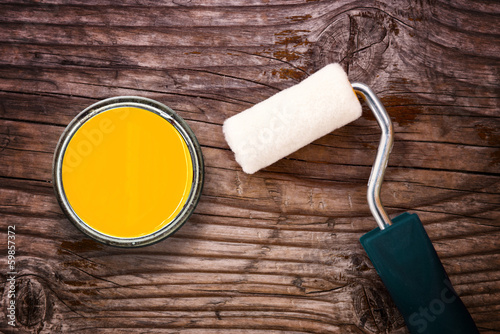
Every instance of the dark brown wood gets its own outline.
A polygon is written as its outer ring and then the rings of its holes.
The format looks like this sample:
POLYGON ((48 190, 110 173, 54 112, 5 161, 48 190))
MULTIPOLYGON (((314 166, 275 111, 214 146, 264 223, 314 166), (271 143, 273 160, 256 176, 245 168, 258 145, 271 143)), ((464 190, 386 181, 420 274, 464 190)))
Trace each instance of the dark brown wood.
POLYGON ((221 129, 222 121, 304 78, 330 62, 340 62, 352 80, 368 84, 377 92, 394 122, 396 137, 382 192, 383 201, 391 217, 405 211, 418 212, 455 287, 483 334, 500 332, 500 226, 500 5, 497 1, 434 0, 412 1, 246 0, 177 0, 160 2, 148 0, 56 0, 44 1, 2 0, 0 6, 0 234, 1 269, 0 330, 4 332, 35 333, 407 333, 404 323, 357 239, 376 226, 365 201, 366 185, 380 134, 376 122, 366 109, 361 118, 253 175, 244 175, 224 140, 221 129), (172 237, 152 246, 138 249, 114 249, 88 239, 65 218, 53 194, 51 176, 53 152, 60 134, 75 115, 97 100, 118 95, 138 95, 156 99, 177 111, 192 127, 202 146, 206 167, 206 180, 201 201, 190 221, 172 237), (16 329, 8 325, 6 316, 8 281, 6 258, 8 226, 16 226, 16 329))

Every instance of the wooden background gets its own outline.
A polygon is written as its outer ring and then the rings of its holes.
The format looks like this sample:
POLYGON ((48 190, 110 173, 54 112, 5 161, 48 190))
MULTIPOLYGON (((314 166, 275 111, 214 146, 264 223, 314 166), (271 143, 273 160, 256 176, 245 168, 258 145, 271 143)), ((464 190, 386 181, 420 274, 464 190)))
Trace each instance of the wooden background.
POLYGON ((500 2, 492 0, 339 1, 321 0, 119 0, 2 0, 0 7, 0 249, 0 330, 4 332, 38 333, 408 333, 403 322, 357 239, 376 226, 365 199, 366 186, 380 134, 377 124, 365 107, 362 118, 306 147, 251 177, 242 172, 222 136, 222 121, 302 79, 328 63, 341 62, 351 80, 370 84, 382 100, 394 122, 396 137, 381 196, 391 217, 408 210, 419 214, 452 281, 483 334, 500 332, 500 2), (196 214, 174 236, 151 247, 125 250, 104 246, 85 237, 63 215, 52 192, 51 161, 58 138, 71 119, 84 108, 101 99, 121 95, 137 95, 156 99, 177 111, 189 123, 202 145, 206 166, 206 182, 196 214), (17 327, 14 331, 6 324, 7 228, 16 225, 17 269, 17 327))

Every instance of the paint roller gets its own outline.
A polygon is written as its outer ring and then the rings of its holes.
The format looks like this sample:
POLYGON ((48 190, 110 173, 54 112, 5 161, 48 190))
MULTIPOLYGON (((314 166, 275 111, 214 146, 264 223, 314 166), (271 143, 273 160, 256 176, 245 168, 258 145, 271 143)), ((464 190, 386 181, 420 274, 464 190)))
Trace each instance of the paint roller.
POLYGON ((451 284, 447 274, 417 214, 404 213, 390 220, 380 200, 380 191, 394 136, 391 120, 382 104, 374 93, 367 85, 360 83, 350 83, 346 74, 339 64, 329 64, 298 84, 282 91, 225 121, 223 127, 225 138, 235 155, 236 160, 245 172, 251 174, 274 163, 319 138, 359 118, 363 111, 355 93, 360 95, 372 111, 382 131, 381 139, 368 184, 367 200, 378 227, 362 236, 361 243, 403 317, 411 333, 468 334, 478 333, 475 323, 451 284))

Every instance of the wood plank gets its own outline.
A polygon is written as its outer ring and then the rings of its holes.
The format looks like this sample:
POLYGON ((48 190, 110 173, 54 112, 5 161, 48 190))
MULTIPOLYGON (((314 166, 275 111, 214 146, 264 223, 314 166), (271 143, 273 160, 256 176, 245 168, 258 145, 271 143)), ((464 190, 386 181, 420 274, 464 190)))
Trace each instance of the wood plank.
MULTIPOLYGON (((500 331, 500 119, 500 28, 497 23, 500 6, 495 1, 431 0, 412 2, 376 1, 361 2, 318 0, 187 0, 159 1, 1 0, 0 11, 0 248, 6 249, 7 226, 17 226, 17 323, 19 332, 56 333, 116 333, 407 333, 407 328, 358 241, 359 237, 376 226, 366 203, 366 185, 381 133, 366 107, 361 118, 253 175, 244 175, 225 142, 221 129, 222 121, 285 88, 290 87, 328 63, 340 61, 351 81, 367 82, 378 94, 394 122, 396 140, 382 188, 382 199, 391 217, 406 211, 418 213, 452 281, 483 334, 500 331), (102 245, 85 237, 65 218, 53 194, 51 179, 53 152, 64 127, 84 108, 104 98, 118 95, 141 95, 167 104, 187 120, 201 143, 206 165, 206 180, 201 200, 190 220, 173 237, 147 248, 119 249, 102 245)), ((6 283, 0 285, 0 310, 6 310, 6 283)), ((0 311, 0 331, 9 332, 4 311, 0 311)), ((1 282, 6 282, 5 270, 0 271, 1 282)))

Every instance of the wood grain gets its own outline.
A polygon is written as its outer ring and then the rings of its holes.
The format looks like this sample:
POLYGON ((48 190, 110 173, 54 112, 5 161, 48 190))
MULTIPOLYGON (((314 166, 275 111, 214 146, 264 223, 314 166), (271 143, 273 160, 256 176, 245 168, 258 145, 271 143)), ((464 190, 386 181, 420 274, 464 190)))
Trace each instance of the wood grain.
POLYGON ((396 137, 381 196, 391 217, 408 210, 419 214, 454 285, 483 334, 500 332, 500 27, 498 20, 500 5, 496 1, 433 0, 413 1, 249 0, 124 0, 119 2, 107 0, 1 0, 0 7, 0 248, 5 255, 8 226, 16 225, 17 327, 11 328, 6 322, 7 267, 0 268, 0 331, 13 333, 407 333, 406 327, 357 239, 376 226, 365 201, 366 185, 380 135, 376 122, 366 109, 361 118, 253 175, 243 174, 222 136, 221 123, 228 117, 296 83, 330 62, 341 62, 351 81, 365 82, 377 92, 394 122, 396 137), (100 99, 120 95, 137 95, 156 99, 177 111, 191 125, 202 147, 206 166, 206 180, 201 201, 191 219, 172 237, 152 246, 138 249, 120 249, 104 246, 85 237, 65 218, 53 194, 51 176, 53 150, 65 126, 84 108, 100 99))

